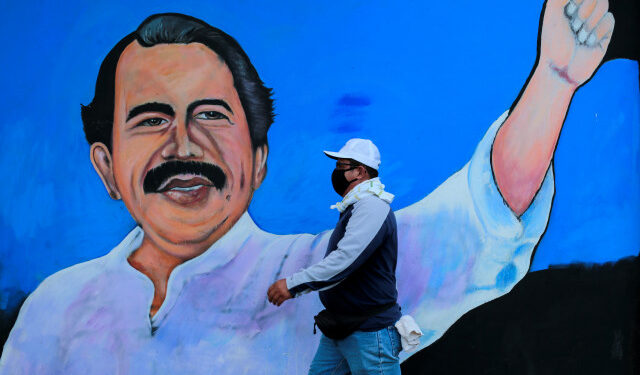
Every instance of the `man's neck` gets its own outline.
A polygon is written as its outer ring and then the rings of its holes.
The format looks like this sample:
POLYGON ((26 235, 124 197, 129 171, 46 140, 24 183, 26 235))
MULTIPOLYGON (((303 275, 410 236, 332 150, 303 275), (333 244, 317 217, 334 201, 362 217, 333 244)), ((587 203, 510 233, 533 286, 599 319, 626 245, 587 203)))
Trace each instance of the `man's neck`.
POLYGON ((343 198, 347 196, 349 193, 351 191, 361 183, 370 179, 369 177, 364 177, 364 178, 356 180, 349 185, 345 192, 342 196, 343 198))

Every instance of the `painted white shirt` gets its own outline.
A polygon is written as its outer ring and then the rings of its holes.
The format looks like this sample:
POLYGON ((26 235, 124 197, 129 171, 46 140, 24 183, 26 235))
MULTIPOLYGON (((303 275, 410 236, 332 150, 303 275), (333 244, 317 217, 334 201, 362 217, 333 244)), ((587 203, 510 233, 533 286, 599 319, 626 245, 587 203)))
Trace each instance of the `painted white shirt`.
MULTIPOLYGON (((137 227, 106 256, 62 270, 46 279, 27 299, 7 342, 0 363, 1 374, 306 374, 320 336, 313 334, 313 316, 322 309, 316 293, 308 294, 286 302, 279 308, 267 303, 266 291, 273 282, 322 260, 331 231, 318 234, 276 235, 261 231, 246 212, 232 229, 203 254, 177 267, 170 277, 165 301, 153 319, 149 320, 149 310, 154 293, 152 282, 128 264, 127 258, 141 243, 144 233, 137 227)), ((527 273, 533 251, 547 224, 554 188, 551 167, 530 208, 518 219, 506 205, 496 187, 490 163, 490 150, 497 130, 506 117, 506 113, 491 126, 470 162, 425 198, 410 206, 396 212, 399 242, 397 277, 400 304, 404 313, 413 315, 424 332, 421 347, 429 345, 438 338, 464 313, 509 291, 527 273)))

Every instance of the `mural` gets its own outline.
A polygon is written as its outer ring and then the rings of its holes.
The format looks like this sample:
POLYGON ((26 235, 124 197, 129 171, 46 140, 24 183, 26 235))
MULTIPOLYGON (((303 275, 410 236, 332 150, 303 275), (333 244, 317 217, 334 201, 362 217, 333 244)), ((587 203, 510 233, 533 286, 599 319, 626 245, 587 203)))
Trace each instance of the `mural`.
POLYGON ((330 177, 334 164, 321 150, 337 149, 350 137, 372 138, 382 151, 381 178, 395 199, 400 253, 397 268, 399 300, 403 313, 413 314, 425 333, 420 348, 432 346, 464 313, 510 292, 529 271, 577 261, 599 263, 637 254, 639 241, 638 147, 640 123, 637 62, 625 58, 601 64, 608 48, 620 28, 606 1, 551 0, 546 3, 511 4, 484 10, 481 3, 452 9, 446 4, 396 6, 350 2, 336 6, 291 4, 280 9, 263 5, 185 3, 178 9, 145 4, 81 4, 31 9, 19 4, 8 4, 5 34, 14 35, 22 15, 33 11, 38 24, 8 42, 7 50, 25 52, 5 61, 4 87, 16 88, 2 97, 7 105, 0 167, 5 174, 0 279, 0 301, 10 333, 0 360, 0 373, 219 373, 306 374, 319 339, 313 332, 313 317, 322 307, 315 293, 300 295, 277 308, 266 301, 269 285, 323 259, 336 214, 327 208, 340 198, 331 191, 330 177))

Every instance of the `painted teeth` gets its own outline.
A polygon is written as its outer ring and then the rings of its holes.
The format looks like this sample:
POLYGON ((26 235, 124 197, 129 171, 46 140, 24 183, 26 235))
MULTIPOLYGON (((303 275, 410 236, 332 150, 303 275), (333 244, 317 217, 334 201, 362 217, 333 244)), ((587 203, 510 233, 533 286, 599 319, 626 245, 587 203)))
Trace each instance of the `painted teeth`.
POLYGON ((183 191, 190 191, 195 190, 203 186, 204 185, 194 185, 196 186, 188 187, 175 187, 170 190, 183 191))

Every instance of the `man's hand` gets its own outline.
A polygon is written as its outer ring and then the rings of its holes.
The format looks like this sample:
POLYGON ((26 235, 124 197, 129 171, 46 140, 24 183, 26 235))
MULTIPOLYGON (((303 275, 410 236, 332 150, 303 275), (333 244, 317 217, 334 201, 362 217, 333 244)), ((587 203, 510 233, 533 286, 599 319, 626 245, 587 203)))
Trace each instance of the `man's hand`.
POLYGON ((287 287, 285 279, 280 279, 274 283, 270 286, 267 293, 269 302, 277 306, 279 306, 285 301, 292 298, 292 296, 287 287))
POLYGON ((608 0, 548 0, 544 13, 541 34, 540 59, 538 69, 549 69, 574 87, 578 87, 591 77, 602 60, 610 42, 614 26, 614 17, 608 10, 608 0))

